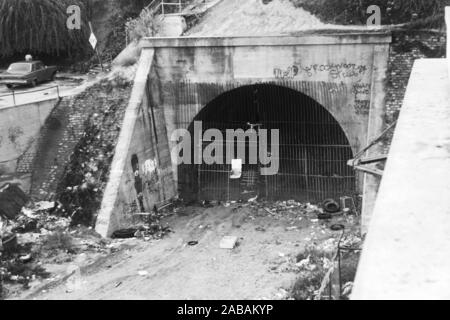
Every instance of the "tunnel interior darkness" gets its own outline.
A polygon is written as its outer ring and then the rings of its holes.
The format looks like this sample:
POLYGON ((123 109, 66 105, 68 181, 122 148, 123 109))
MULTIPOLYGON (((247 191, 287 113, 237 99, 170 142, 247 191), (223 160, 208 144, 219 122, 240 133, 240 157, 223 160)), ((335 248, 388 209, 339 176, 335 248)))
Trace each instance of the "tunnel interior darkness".
MULTIPOLYGON (((293 199, 304 202, 317 202, 330 198, 338 199, 342 196, 353 196, 355 191, 356 183, 354 170, 346 164, 354 156, 348 140, 340 125, 324 107, 311 98, 295 90, 272 84, 257 84, 237 88, 220 95, 203 108, 193 121, 201 121, 203 132, 211 128, 220 130, 225 138, 227 129, 239 129, 248 130, 251 124, 261 124, 260 128, 269 130, 268 146, 279 148, 279 166, 278 173, 274 175, 261 175, 261 164, 249 164, 245 162, 242 168, 242 175, 237 179, 231 179, 231 165, 224 160, 224 164, 204 164, 180 165, 178 171, 180 197, 187 200, 219 200, 223 201, 246 200, 257 195, 268 200, 286 200, 293 199), (271 145, 270 133, 272 129, 279 129, 279 145, 271 145)), ((245 144, 247 158, 251 146, 247 138, 245 144)), ((193 122, 189 128, 192 140, 194 136, 193 122)), ((212 141, 203 141, 203 150, 212 141)), ((224 144, 224 158, 227 151, 224 144)), ((192 141, 193 149, 196 141, 192 141)))

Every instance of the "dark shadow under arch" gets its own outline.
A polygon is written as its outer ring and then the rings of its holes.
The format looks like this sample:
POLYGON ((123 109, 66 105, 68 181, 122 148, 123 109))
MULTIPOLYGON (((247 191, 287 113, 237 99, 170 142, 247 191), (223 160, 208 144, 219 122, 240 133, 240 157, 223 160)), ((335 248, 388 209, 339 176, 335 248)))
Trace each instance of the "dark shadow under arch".
MULTIPOLYGON (((355 172, 345 163, 353 157, 352 149, 342 128, 332 115, 321 105, 311 98, 295 90, 272 84, 254 84, 240 87, 221 94, 205 106, 193 120, 202 122, 203 131, 213 128, 223 131, 227 129, 249 129, 249 124, 262 124, 262 128, 270 130, 275 129, 280 130, 280 164, 278 174, 271 176, 260 176, 260 165, 244 165, 242 177, 235 180, 230 178, 231 165, 227 164, 223 165, 180 165, 178 171, 180 196, 185 199, 216 200, 245 200, 256 195, 271 200, 284 200, 293 199, 301 201, 317 202, 327 198, 336 198, 353 195, 355 191, 355 172)), ((189 129, 193 138, 193 122, 189 129)))

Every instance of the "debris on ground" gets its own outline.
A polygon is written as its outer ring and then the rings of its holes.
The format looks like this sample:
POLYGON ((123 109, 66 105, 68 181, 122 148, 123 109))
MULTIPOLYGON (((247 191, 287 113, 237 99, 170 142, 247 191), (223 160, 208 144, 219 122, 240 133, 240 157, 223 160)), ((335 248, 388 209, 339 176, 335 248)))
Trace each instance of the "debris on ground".
POLYGON ((224 236, 220 242, 220 248, 223 249, 234 249, 236 246, 238 241, 238 237, 232 236, 224 236))
POLYGON ((340 205, 333 199, 328 199, 323 202, 323 207, 324 211, 331 214, 339 212, 341 208, 340 209, 340 205))
POLYGON ((157 239, 161 239, 168 235, 171 231, 170 226, 161 224, 161 219, 171 214, 175 209, 170 210, 168 205, 165 209, 160 210, 156 210, 151 213, 139 213, 133 214, 134 220, 138 220, 133 227, 119 230, 115 231, 112 235, 112 239, 119 239, 138 238, 143 239, 146 241, 157 239))
MULTIPOLYGON (((241 245, 240 238, 232 233, 247 227, 246 223, 252 223, 251 230, 266 233, 270 238, 273 224, 278 225, 289 234, 299 233, 304 241, 311 246, 297 255, 278 247, 284 244, 279 239, 268 245, 276 246, 273 261, 268 259, 269 273, 293 273, 303 285, 296 284, 296 293, 289 287, 283 287, 274 298, 288 299, 301 298, 314 298, 314 294, 323 279, 323 275, 332 262, 340 234, 330 232, 330 226, 334 224, 343 224, 350 232, 356 223, 356 217, 350 214, 332 215, 331 220, 319 220, 317 215, 325 213, 320 205, 290 200, 273 202, 255 199, 255 201, 233 201, 225 202, 213 201, 198 203, 192 207, 177 203, 162 210, 155 210, 149 213, 134 213, 131 226, 125 230, 118 230, 115 234, 115 240, 104 240, 90 227, 72 225, 71 219, 57 216, 60 204, 56 202, 45 202, 37 204, 29 204, 23 208, 15 220, 3 220, 2 235, 16 234, 17 240, 17 247, 15 251, 7 254, 3 249, 0 258, 0 266, 2 277, 8 291, 13 293, 30 287, 34 288, 39 283, 49 283, 63 279, 64 292, 76 294, 79 287, 79 274, 68 276, 65 269, 55 272, 55 266, 75 265, 81 268, 98 259, 119 251, 127 250, 142 241, 157 242, 173 231, 169 226, 177 216, 184 219, 188 216, 193 216, 199 209, 205 212, 215 212, 216 208, 232 216, 229 221, 231 230, 219 234, 220 247, 236 253, 246 247, 241 245)), ((184 246, 201 246, 204 241, 202 234, 214 228, 214 223, 205 222, 200 219, 192 224, 192 232, 182 239, 184 246)), ((342 239, 341 245, 351 245, 359 243, 357 237, 342 239)), ((352 282, 350 270, 344 278, 352 282)), ((118 286, 125 286, 124 282, 118 286)))
POLYGON ((11 220, 15 219, 27 202, 28 201, 28 197, 22 190, 19 186, 15 184, 8 183, 0 187, 0 218, 3 217, 7 219, 11 219, 11 220))
POLYGON ((58 206, 58 202, 46 202, 30 203, 23 207, 13 219, 2 220, 0 224, 0 287, 5 295, 7 291, 13 291, 28 289, 33 282, 50 279, 50 272, 46 271, 45 265, 69 263, 77 259, 78 255, 105 253, 109 252, 105 246, 106 242, 90 228, 84 227, 70 228, 71 218, 60 217, 53 214, 58 206))

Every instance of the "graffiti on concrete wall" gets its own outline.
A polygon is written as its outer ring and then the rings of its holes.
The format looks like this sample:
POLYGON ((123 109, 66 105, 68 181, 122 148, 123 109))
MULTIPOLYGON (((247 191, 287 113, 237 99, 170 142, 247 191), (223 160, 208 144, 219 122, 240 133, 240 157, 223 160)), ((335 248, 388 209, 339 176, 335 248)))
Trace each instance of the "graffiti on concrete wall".
POLYGON ((355 78, 360 77, 365 75, 368 70, 368 67, 364 65, 359 65, 352 63, 342 63, 336 64, 332 63, 330 64, 311 64, 305 66, 301 64, 295 64, 287 68, 283 68, 275 67, 273 71, 275 78, 280 79, 289 80, 301 75, 304 75, 308 77, 311 77, 322 74, 329 75, 333 79, 337 80, 338 79, 355 78))
POLYGON ((298 66, 294 65, 295 66, 291 66, 284 70, 280 68, 274 68, 274 74, 275 78, 280 79, 292 79, 298 75, 299 75, 300 70, 298 66))
POLYGON ((365 83, 357 82, 353 84, 352 92, 354 95, 354 107, 356 114, 363 115, 368 115, 370 111, 370 103, 371 85, 367 83, 365 83))
POLYGON ((10 127, 8 130, 8 138, 13 145, 14 145, 17 150, 21 150, 22 148, 20 141, 20 139, 24 134, 23 128, 19 126, 13 126, 15 127, 10 127))
POLYGON ((149 191, 152 192, 158 191, 158 168, 158 163, 156 159, 149 159, 144 162, 144 163, 142 167, 142 170, 146 178, 146 185, 149 191))

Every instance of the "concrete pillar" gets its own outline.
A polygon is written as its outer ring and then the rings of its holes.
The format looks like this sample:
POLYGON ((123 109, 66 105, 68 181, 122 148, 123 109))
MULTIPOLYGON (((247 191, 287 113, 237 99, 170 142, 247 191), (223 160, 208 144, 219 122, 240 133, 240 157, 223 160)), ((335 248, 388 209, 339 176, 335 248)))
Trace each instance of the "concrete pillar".
POLYGON ((134 138, 134 129, 138 120, 139 110, 146 94, 147 80, 153 62, 154 50, 146 48, 142 51, 130 99, 124 118, 122 128, 115 150, 115 154, 111 166, 111 170, 109 178, 104 194, 100 210, 97 219, 95 230, 103 237, 109 237, 117 228, 121 226, 121 221, 125 206, 128 204, 120 197, 123 186, 123 181, 126 176, 126 172, 127 164, 130 160, 130 147, 134 138))
MULTIPOLYGON (((368 134, 367 144, 369 144, 377 137, 381 134, 384 129, 385 118, 386 88, 389 53, 389 46, 385 45, 375 45, 374 52, 372 82, 371 104, 369 117, 368 134)), ((375 204, 381 179, 373 175, 365 174, 364 181, 362 216, 361 228, 363 234, 367 233, 375 204)), ((383 151, 382 145, 378 144, 367 151, 367 156, 380 155, 383 151)))

